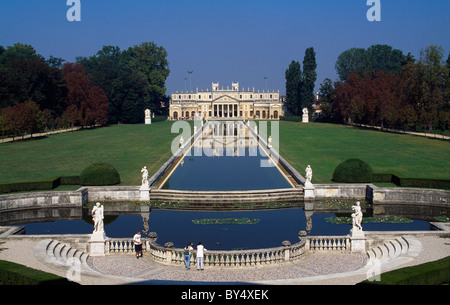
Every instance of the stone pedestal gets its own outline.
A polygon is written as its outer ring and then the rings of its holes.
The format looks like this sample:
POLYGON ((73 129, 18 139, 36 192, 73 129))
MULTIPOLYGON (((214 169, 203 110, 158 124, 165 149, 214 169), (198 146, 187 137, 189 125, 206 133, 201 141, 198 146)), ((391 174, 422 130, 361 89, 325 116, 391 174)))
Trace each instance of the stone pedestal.
POLYGON ((314 190, 314 186, 310 182, 306 182, 304 186, 304 198, 307 199, 314 199, 315 197, 314 190))
POLYGON ((308 123, 309 122, 309 118, 308 114, 304 114, 302 117, 302 123, 308 123))
POLYGON ((105 243, 107 238, 106 237, 105 232, 94 232, 91 237, 89 241, 90 251, 90 256, 105 256, 105 243))
POLYGON ((140 189, 140 201, 150 201, 150 189, 148 185, 142 185, 140 189))
POLYGON ((362 230, 358 230, 352 229, 350 233, 351 249, 351 253, 358 252, 366 252, 366 246, 365 248, 366 240, 365 235, 363 231, 362 230))
POLYGON ((152 122, 151 117, 146 117, 145 119, 145 123, 146 125, 150 125, 152 122))

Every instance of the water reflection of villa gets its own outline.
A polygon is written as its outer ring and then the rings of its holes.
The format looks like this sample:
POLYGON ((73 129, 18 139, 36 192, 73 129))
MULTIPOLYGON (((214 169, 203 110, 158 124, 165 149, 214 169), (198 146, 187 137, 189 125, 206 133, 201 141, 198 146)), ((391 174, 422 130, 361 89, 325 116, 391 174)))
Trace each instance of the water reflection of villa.
POLYGON ((278 120, 283 114, 283 105, 281 101, 279 92, 273 92, 266 91, 260 92, 253 89, 239 89, 239 83, 232 83, 232 88, 220 89, 218 83, 212 83, 212 91, 204 91, 172 93, 170 104, 170 120, 189 119, 255 119, 278 120))
POLYGON ((215 123, 211 122, 205 126, 202 132, 202 136, 197 139, 194 144, 194 155, 199 156, 203 153, 208 156, 244 156, 247 150, 248 156, 257 156, 257 141, 249 132, 248 128, 241 122, 231 122, 215 123))

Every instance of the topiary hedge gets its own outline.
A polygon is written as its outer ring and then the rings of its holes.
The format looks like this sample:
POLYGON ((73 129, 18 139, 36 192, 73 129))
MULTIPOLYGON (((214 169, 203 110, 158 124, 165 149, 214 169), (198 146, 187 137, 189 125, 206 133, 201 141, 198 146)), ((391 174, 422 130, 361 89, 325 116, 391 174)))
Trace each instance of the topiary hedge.
POLYGON ((369 164, 361 160, 356 158, 352 158, 345 161, 336 167, 335 171, 334 171, 332 180, 336 182, 349 183, 368 183, 372 182, 373 178, 373 171, 369 164))
POLYGON ((86 186, 102 186, 120 184, 120 176, 117 170, 111 165, 107 163, 95 163, 88 166, 81 172, 80 177, 80 181, 81 185, 86 186))

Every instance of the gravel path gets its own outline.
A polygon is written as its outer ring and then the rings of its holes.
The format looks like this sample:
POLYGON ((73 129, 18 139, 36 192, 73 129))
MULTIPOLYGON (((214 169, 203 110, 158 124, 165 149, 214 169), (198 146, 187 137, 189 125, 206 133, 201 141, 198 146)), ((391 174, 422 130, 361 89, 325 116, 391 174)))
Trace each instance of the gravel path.
POLYGON ((239 282, 244 283, 251 282, 301 278, 356 270, 364 266, 366 262, 366 255, 360 254, 334 254, 332 255, 321 254, 310 256, 303 261, 299 263, 276 267, 268 267, 242 270, 238 269, 231 270, 227 269, 216 270, 208 269, 201 271, 197 271, 195 266, 188 270, 183 267, 168 267, 157 264, 151 261, 146 257, 138 259, 133 256, 111 257, 96 257, 89 260, 92 268, 102 273, 117 276, 139 278, 148 281, 174 281, 197 282, 214 282, 218 283, 231 282, 239 282))

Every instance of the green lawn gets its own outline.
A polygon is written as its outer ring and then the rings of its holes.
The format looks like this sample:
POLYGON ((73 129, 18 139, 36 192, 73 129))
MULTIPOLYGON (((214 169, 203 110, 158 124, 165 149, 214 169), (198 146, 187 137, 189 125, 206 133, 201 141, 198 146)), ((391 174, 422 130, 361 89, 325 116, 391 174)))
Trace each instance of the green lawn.
POLYGON ((162 122, 150 125, 116 125, 109 127, 52 135, 42 139, 0 144, 0 160, 1 166, 0 183, 27 181, 33 181, 60 176, 79 175, 85 166, 95 162, 108 162, 119 171, 123 185, 140 185, 141 175, 140 170, 145 165, 152 174, 172 156, 170 148, 173 136, 170 131, 171 122, 162 122))
POLYGON ((313 183, 330 183, 334 169, 342 162, 350 158, 359 158, 371 165, 375 173, 394 173, 408 177, 421 178, 439 178, 450 179, 450 143, 447 141, 431 139, 416 136, 387 133, 345 126, 317 123, 280 122, 280 154, 300 172, 304 176, 306 166, 310 164, 313 170, 313 183))
MULTIPOLYGON (((116 125, 109 127, 52 135, 42 139, 0 144, 0 183, 41 180, 61 176, 79 175, 84 167, 95 162, 109 162, 119 171, 123 185, 140 185, 141 176, 140 169, 146 164, 151 175, 171 157, 171 144, 176 134, 171 133, 172 122, 161 122, 150 125, 116 125)), ((390 172, 410 177, 429 178, 450 178, 450 142, 430 139, 421 137, 386 133, 330 124, 288 122, 280 121, 280 154, 303 175, 308 163, 313 169, 313 183, 330 183, 332 174, 337 165, 348 158, 356 157, 368 162, 376 173, 390 172)))

